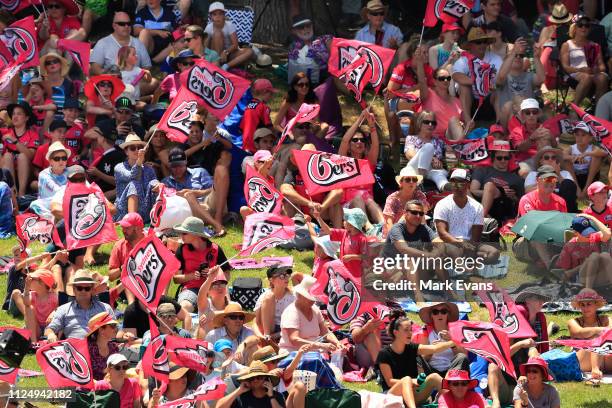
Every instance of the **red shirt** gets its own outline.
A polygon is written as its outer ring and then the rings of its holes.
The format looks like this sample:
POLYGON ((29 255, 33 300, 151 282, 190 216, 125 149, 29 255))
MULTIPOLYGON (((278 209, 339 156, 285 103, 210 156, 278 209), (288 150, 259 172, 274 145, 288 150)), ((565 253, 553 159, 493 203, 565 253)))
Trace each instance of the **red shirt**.
MULTIPOLYGON (((528 140, 532 132, 528 131, 524 125, 522 125, 514 128, 510 133, 509 140, 513 148, 518 150, 517 147, 526 140, 528 140)), ((535 142, 532 142, 530 146, 527 151, 520 151, 516 152, 515 157, 519 162, 527 160, 535 156, 537 152, 537 147, 535 142)))
POLYGON ((89 140, 84 139, 84 129, 82 124, 75 122, 66 132, 64 137, 65 139, 65 146, 69 148, 72 154, 71 157, 76 158, 82 151, 83 147, 89 144, 89 140))
MULTIPOLYGON (((120 408, 134 408, 134 402, 140 399, 142 395, 141 389, 137 378, 125 378, 123 385, 119 392, 120 398, 120 408)), ((96 380, 94 389, 97 391, 102 390, 110 390, 111 388, 109 381, 105 380, 97 381, 96 380)))
MULTIPOLYGON (((362 233, 351 235, 344 229, 331 229, 330 240, 340 242, 340 260, 345 255, 350 255, 355 254, 362 255, 366 253, 367 237, 362 233)), ((352 260, 354 261, 343 262, 344 264, 354 277, 359 278, 362 274, 362 260, 352 260)))
POLYGON ((519 217, 524 215, 530 211, 534 210, 545 211, 554 211, 567 212, 567 208, 565 200, 561 197, 553 193, 552 192, 548 203, 541 202, 537 189, 524 195, 519 202, 519 217))
MULTIPOLYGON (((32 162, 33 165, 40 169, 44 169, 48 167, 49 163, 46 157, 50 144, 50 142, 46 142, 46 143, 37 148, 32 162)), ((78 164, 78 157, 73 150, 69 148, 71 152, 70 157, 67 164, 69 166, 76 164, 78 164)))
MULTIPOLYGON (((0 134, 3 136, 9 134, 13 140, 24 145, 28 148, 32 149, 36 149, 40 144, 38 135, 35 131, 31 129, 27 129, 21 137, 17 136, 13 128, 5 128, 0 130, 0 134)), ((9 151, 14 153, 18 152, 17 148, 15 143, 7 143, 6 141, 2 141, 4 147, 4 151, 9 151)))
POLYGON ((116 243, 112 249, 109 260, 109 269, 113 269, 122 268, 126 261, 133 247, 126 239, 122 239, 116 243))
POLYGON ((438 408, 483 408, 488 405, 485 401, 482 395, 472 390, 469 390, 462 401, 457 401, 454 397, 451 392, 447 392, 441 395, 440 396, 438 402, 438 408))
POLYGON ((592 253, 598 253, 602 250, 598 244, 602 242, 600 233, 595 233, 588 235, 589 243, 578 243, 576 237, 569 240, 564 246, 557 261, 557 267, 567 270, 574 268, 582 264, 587 257, 592 253))
MULTIPOLYGON (((412 61, 409 59, 398 65, 393 69, 390 82, 396 83, 400 85, 400 88, 411 88, 415 87, 418 83, 416 73, 412 66, 412 61)), ((424 67, 425 74, 427 78, 427 82, 429 87, 433 87, 434 84, 433 79, 433 70, 429 64, 425 64, 424 67)))
POLYGON ((594 210, 591 205, 584 209, 582 213, 588 214, 593 216, 610 228, 612 227, 612 202, 608 202, 603 212, 599 213, 594 210))
POLYGON ((256 130, 261 127, 272 127, 272 122, 270 116, 271 109, 263 102, 258 99, 253 98, 246 107, 240 126, 243 137, 243 144, 242 149, 255 154, 257 149, 255 147, 253 137, 256 130))
MULTIPOLYGON (((65 16, 62 20, 61 24, 58 27, 53 20, 50 21, 49 28, 49 35, 55 34, 61 39, 65 38, 72 30, 77 30, 81 28, 81 24, 78 18, 74 16, 65 16)), ((39 47, 44 46, 44 41, 39 39, 39 47)))

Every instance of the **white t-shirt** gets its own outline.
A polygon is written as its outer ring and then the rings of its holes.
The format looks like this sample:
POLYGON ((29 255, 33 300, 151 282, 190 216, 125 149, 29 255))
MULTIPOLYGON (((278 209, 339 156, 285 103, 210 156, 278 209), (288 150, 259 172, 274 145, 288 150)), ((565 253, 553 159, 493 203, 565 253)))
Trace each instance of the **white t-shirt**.
POLYGON ((454 202, 453 195, 449 195, 438 202, 434 209, 434 221, 440 220, 445 221, 448 225, 448 232, 455 238, 468 240, 471 239, 471 229, 473 225, 483 225, 484 221, 483 212, 483 208, 481 204, 473 198, 468 196, 468 200, 465 206, 461 208, 454 202))
MULTIPOLYGON (((536 171, 532 171, 530 172, 529 172, 526 178, 524 183, 525 189, 526 189, 537 184, 537 173, 536 171)), ((568 179, 574 181, 572 176, 569 172, 565 170, 561 170, 560 175, 563 180, 568 179)))
POLYGON ((126 71, 128 70, 121 70, 121 76, 122 82, 126 85, 132 85, 134 89, 133 96, 135 100, 140 99, 140 90, 139 83, 134 84, 135 79, 138 77, 142 70, 140 67, 136 66, 132 70, 126 71))
MULTIPOLYGON (((482 61, 489 64, 492 66, 491 75, 492 80, 490 82, 491 91, 494 88, 496 75, 500 68, 503 62, 501 58, 496 54, 490 51, 487 51, 482 61)), ((452 73, 462 73, 470 77, 470 70, 467 57, 463 56, 454 63, 452 70, 452 73)), ((480 78, 482 74, 478 73, 479 69, 475 68, 477 78, 480 78)), ((476 59, 474 65, 481 66, 476 63, 482 60, 476 59)), ((471 86, 474 88, 475 84, 471 86)), ((473 80, 476 78, 471 78, 473 80)))
MULTIPOLYGON (((236 28, 232 22, 228 20, 226 20, 223 27, 222 31, 224 36, 224 49, 228 49, 231 45, 231 34, 237 32, 236 28)), ((213 22, 208 23, 204 31, 208 34, 209 38, 212 38, 213 33, 214 29, 213 26, 213 22)))
MULTIPOLYGON (((96 44, 92 50, 90 58, 90 63, 97 63, 103 67, 103 69, 107 69, 111 66, 117 63, 117 55, 121 46, 111 33, 107 36, 100 39, 96 44)), ((142 68, 148 68, 152 66, 151 60, 147 50, 143 43, 135 37, 130 37, 130 41, 129 46, 136 48, 136 52, 138 56, 138 66, 142 68)))
MULTIPOLYGON (((286 292, 284 296, 279 300, 275 302, 275 310, 274 325, 281 325, 281 318, 282 314, 287 307, 295 301, 295 295, 290 292, 286 292)), ((270 290, 268 289, 261 294, 257 300, 254 309, 255 312, 260 308, 264 297, 267 296, 270 290)))

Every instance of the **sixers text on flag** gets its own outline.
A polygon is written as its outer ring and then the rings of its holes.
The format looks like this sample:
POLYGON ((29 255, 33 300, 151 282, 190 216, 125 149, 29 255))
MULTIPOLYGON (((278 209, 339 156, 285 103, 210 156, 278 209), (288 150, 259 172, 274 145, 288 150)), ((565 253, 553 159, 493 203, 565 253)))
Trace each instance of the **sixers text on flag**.
POLYGON ((280 214, 282 207, 283 195, 268 181, 262 176, 251 166, 247 166, 246 178, 244 191, 248 206, 256 212, 280 214))

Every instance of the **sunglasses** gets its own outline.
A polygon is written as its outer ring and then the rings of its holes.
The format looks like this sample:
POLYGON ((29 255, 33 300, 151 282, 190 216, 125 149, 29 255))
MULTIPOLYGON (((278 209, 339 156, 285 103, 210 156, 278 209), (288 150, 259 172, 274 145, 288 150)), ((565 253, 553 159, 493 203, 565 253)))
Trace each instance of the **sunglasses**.
POLYGON ((184 37, 184 41, 187 42, 189 42, 195 38, 196 37, 184 37))
POLYGON ((384 10, 379 12, 369 12, 369 15, 374 16, 384 16, 385 14, 384 10))
POLYGON ((129 146, 124 150, 131 151, 136 151, 138 150, 138 146, 132 145, 133 146, 129 146))
POLYGON ((304 123, 302 123, 295 125, 295 128, 302 129, 309 129, 311 126, 312 125, 308 122, 304 123))
POLYGON ((211 286, 211 288, 217 289, 221 289, 227 286, 227 283, 221 282, 216 282, 218 283, 213 283, 211 286))
POLYGON ((449 381, 449 386, 462 387, 466 387, 469 385, 469 381, 449 381))
POLYGON ((523 112, 525 115, 529 115, 533 116, 538 115, 540 111, 537 109, 528 109, 523 111, 523 112))
POLYGON ((117 371, 126 371, 130 368, 128 364, 124 364, 126 365, 119 365, 113 366, 113 370, 114 369, 117 371))
POLYGON ((114 24, 118 24, 117 25, 122 27, 126 27, 131 25, 131 22, 129 21, 126 22, 122 21, 117 21, 119 22, 115 22, 114 24))
POLYGON ((587 23, 577 23, 576 26, 580 28, 591 28, 591 24, 587 23))
POLYGON ((466 184, 466 182, 464 181, 450 181, 452 186, 454 186, 456 188, 463 188, 466 184))
POLYGON ((48 4, 47 7, 49 9, 62 9, 63 7, 59 4, 48 4))
POLYGON ((191 61, 187 62, 178 62, 178 64, 185 66, 194 66, 195 64, 195 62, 194 61, 191 61))
POLYGON ((423 120, 423 122, 422 123, 426 125, 437 126, 437 121, 433 120, 423 120))
POLYGON ((424 216, 425 213, 422 211, 408 210, 409 213, 413 215, 420 216, 420 217, 424 216))
POLYGON ((76 286, 73 288, 77 291, 82 292, 80 291, 88 292, 92 290, 92 287, 88 286, 76 286))
POLYGON ((68 160, 67 156, 57 156, 50 159, 55 162, 59 162, 61 161, 66 162, 68 160))
POLYGON ((107 81, 103 81, 97 84, 99 85, 97 86, 102 87, 108 87, 112 88, 113 86, 111 82, 107 81))
POLYGON ((351 142, 356 143, 365 143, 366 141, 366 139, 364 138, 353 138, 352 137, 351 142))
POLYGON ((557 156, 553 155, 543 155, 542 158, 544 160, 556 160, 557 158, 557 156))
POLYGON ((291 275, 289 274, 284 273, 282 274, 278 274, 273 276, 273 277, 278 278, 285 280, 289 280, 289 279, 291 275))
POLYGON ((405 177, 401 179, 401 182, 408 183, 416 183, 418 182, 418 178, 416 177, 405 177))
POLYGON ((58 64, 60 63, 60 61, 56 59, 51 59, 53 60, 48 60, 45 62, 45 66, 48 66, 58 64))
POLYGON ((431 313, 433 315, 446 315, 448 314, 448 310, 446 309, 433 309, 431 313))
POLYGON ((557 183, 557 179, 558 178, 550 176, 552 177, 548 177, 542 180, 545 181, 543 182, 550 184, 555 184, 557 183))
POLYGON ((510 156, 495 156, 495 159, 499 161, 508 161, 510 160, 510 156))
POLYGON ((439 76, 435 79, 439 81, 443 81, 447 82, 452 80, 451 76, 439 76))
POLYGON ((231 320, 239 320, 243 321, 245 320, 245 316, 241 314, 229 314, 231 315, 227 315, 226 317, 231 320))
POLYGON ((306 88, 310 86, 310 84, 306 82, 299 82, 294 85, 301 88, 306 88))

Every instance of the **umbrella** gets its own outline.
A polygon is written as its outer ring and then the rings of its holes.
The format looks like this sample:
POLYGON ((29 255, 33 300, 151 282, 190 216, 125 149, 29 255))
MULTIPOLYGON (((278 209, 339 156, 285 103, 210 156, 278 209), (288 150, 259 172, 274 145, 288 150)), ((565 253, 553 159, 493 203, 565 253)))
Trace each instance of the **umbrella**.
POLYGON ((527 213, 518 219, 515 224, 510 230, 530 241, 564 243, 564 231, 570 228, 573 219, 576 214, 568 213, 564 213, 557 211, 542 211, 532 210, 527 213))

